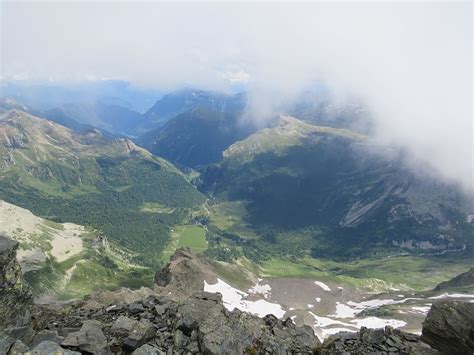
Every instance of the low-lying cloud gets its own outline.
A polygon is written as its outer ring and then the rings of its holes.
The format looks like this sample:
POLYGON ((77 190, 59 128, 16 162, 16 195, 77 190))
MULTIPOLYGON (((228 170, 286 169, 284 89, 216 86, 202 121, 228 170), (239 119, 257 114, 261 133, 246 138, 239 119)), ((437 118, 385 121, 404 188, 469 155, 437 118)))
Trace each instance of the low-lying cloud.
POLYGON ((414 159, 427 163, 443 178, 461 184, 467 191, 473 191, 472 62, 472 3, 429 2, 372 3, 198 3, 184 4, 123 2, 119 3, 16 3, 2 2, 2 75, 4 79, 18 78, 63 81, 105 78, 123 79, 141 85, 170 89, 185 86, 194 86, 227 91, 237 84, 246 84, 250 94, 249 108, 255 120, 263 119, 283 104, 290 102, 315 82, 325 82, 336 96, 355 95, 366 102, 373 114, 377 139, 387 144, 399 146, 409 151, 414 159))

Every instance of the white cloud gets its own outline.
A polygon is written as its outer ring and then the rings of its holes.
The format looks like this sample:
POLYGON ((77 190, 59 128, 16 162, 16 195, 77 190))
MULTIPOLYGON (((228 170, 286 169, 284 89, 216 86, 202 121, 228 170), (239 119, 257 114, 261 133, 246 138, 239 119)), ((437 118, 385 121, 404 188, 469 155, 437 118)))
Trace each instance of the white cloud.
POLYGON ((7 78, 26 72, 32 78, 54 78, 58 80, 76 80, 94 72, 95 76, 129 80, 137 84, 167 88, 190 85, 213 89, 227 89, 234 83, 247 81, 251 94, 251 107, 254 118, 264 117, 277 107, 293 99, 308 85, 317 80, 324 80, 339 94, 352 93, 366 100, 375 117, 377 137, 383 141, 406 148, 416 160, 426 162, 443 177, 461 184, 472 191, 473 178, 472 123, 472 4, 440 2, 260 3, 163 3, 144 2, 56 3, 2 2, 2 77, 7 78))

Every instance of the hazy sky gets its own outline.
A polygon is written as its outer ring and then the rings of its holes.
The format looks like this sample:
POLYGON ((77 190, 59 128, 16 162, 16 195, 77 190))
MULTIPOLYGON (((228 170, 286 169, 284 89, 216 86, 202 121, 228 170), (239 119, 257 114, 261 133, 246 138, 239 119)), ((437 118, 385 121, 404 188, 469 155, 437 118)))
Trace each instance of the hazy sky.
POLYGON ((42 79, 64 81, 109 78, 127 80, 139 85, 167 88, 190 86, 225 90, 239 82, 248 86, 251 96, 250 108, 254 118, 259 119, 283 101, 289 101, 316 80, 327 82, 339 99, 349 93, 365 100, 375 116, 377 137, 384 142, 409 149, 414 160, 426 162, 443 177, 458 182, 472 191, 473 164, 472 81, 472 3, 466 2, 339 3, 178 3, 174 4, 130 1, 118 3, 30 2, 2 2, 1 22, 2 26, 1 73, 4 79, 42 79))

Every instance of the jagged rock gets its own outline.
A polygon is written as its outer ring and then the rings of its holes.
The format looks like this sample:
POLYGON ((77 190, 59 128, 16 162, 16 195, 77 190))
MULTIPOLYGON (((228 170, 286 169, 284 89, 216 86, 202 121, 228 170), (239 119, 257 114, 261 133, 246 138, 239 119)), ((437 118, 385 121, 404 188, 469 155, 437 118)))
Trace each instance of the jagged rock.
POLYGON ((307 327, 301 328, 289 327, 278 319, 270 326, 262 319, 236 310, 232 312, 227 311, 223 306, 219 296, 205 292, 200 292, 178 307, 177 318, 175 328, 181 331, 185 337, 191 337, 195 331, 201 352, 216 354, 233 352, 242 353, 250 349, 264 349, 272 353, 297 352, 310 353, 320 343, 311 328, 307 327))
POLYGON ((443 353, 458 354, 474 354, 474 303, 455 301, 442 301, 433 304, 423 324, 421 339, 443 353))
POLYGON ((156 348, 151 346, 147 344, 146 344, 142 346, 134 351, 133 351, 132 355, 160 355, 165 354, 165 353, 156 348))
POLYGON ((433 349, 428 345, 420 341, 420 337, 389 327, 385 327, 385 329, 368 329, 364 327, 358 332, 341 332, 327 338, 321 346, 317 349, 316 353, 322 355, 338 354, 346 352, 352 354, 358 354, 375 353, 380 354, 395 353, 427 355, 432 354, 438 354, 438 351, 433 349))
POLYGON ((32 302, 32 295, 30 290, 23 280, 20 266, 16 259, 16 254, 18 246, 18 242, 12 240, 0 235, 0 325, 0 329, 13 325, 17 326, 25 324, 25 316, 28 321, 28 307, 32 302))
MULTIPOLYGON (((223 305, 221 295, 200 291, 186 298, 172 299, 162 293, 147 294, 140 299, 133 297, 130 303, 120 299, 93 307, 78 301, 66 308, 59 309, 38 307, 31 307, 31 318, 26 317, 37 332, 30 326, 6 328, 0 335, 0 354, 9 354, 15 345, 18 349, 38 343, 49 351, 57 351, 68 354, 74 351, 97 354, 119 353, 148 354, 221 354, 225 353, 238 354, 362 354, 368 353, 379 354, 411 354, 426 355, 438 353, 434 348, 453 354, 473 354, 474 304, 462 302, 447 302, 434 305, 424 325, 422 337, 388 327, 376 330, 363 328, 357 333, 341 333, 331 336, 321 344, 309 326, 297 327, 290 318, 283 321, 271 315, 260 318, 238 310, 228 311, 223 305), (62 335, 66 337, 59 345, 54 342, 60 341, 62 335)), ((179 277, 163 288, 168 291, 168 287, 179 290, 175 282, 183 277, 196 277, 186 269, 201 261, 189 261, 185 250, 168 270, 178 270, 179 277)))
POLYGON ((146 320, 141 320, 140 322, 136 322, 128 336, 124 341, 124 346, 127 350, 131 351, 136 349, 143 345, 150 340, 155 336, 156 330, 153 324, 146 320))
POLYGON ((78 332, 80 329, 80 327, 63 327, 65 328, 61 328, 58 330, 58 334, 59 336, 64 338, 65 337, 71 333, 78 332))
POLYGON ((143 312, 145 309, 141 303, 132 303, 134 304, 130 304, 128 307, 130 313, 134 314, 143 312))
POLYGON ((0 334, 0 354, 8 354, 8 353, 12 346, 15 342, 15 339, 9 336, 4 334, 0 334))
POLYGON ((22 327, 8 328, 3 331, 4 334, 16 340, 20 340, 24 343, 29 346, 33 343, 33 340, 36 334, 36 333, 31 326, 24 326, 22 327))
POLYGON ((165 289, 164 294, 170 293, 170 296, 178 300, 187 299, 195 293, 199 291, 203 290, 203 280, 216 277, 214 273, 212 272, 213 268, 205 258, 192 254, 188 248, 182 248, 177 250, 172 256, 169 263, 160 271, 155 274, 155 283, 159 286, 165 289))
POLYGON ((47 330, 42 330, 35 335, 31 346, 33 347, 39 344, 44 341, 50 341, 54 342, 58 344, 61 344, 64 339, 63 337, 59 336, 57 331, 47 330))
POLYGON ((62 355, 81 355, 81 353, 79 352, 68 350, 63 348, 56 343, 51 341, 44 341, 38 345, 31 350, 31 354, 34 355, 43 355, 47 354, 62 355))
POLYGON ((76 349, 87 352, 95 354, 106 354, 108 350, 107 339, 103 333, 100 324, 96 321, 88 320, 83 323, 83 325, 78 332, 70 333, 64 340, 61 344, 61 346, 76 349))
POLYGON ((21 340, 16 340, 9 350, 8 355, 18 355, 23 354, 29 351, 29 347, 24 344, 21 340))
POLYGON ((120 316, 115 322, 110 330, 115 331, 128 333, 131 332, 134 327, 138 322, 137 321, 124 316, 120 316))

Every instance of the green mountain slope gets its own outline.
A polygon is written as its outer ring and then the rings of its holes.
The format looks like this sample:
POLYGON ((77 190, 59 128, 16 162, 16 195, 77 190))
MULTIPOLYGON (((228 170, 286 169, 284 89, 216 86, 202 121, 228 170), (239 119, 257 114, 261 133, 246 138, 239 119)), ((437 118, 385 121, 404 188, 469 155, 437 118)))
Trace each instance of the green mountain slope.
POLYGON ((246 99, 244 94, 230 95, 218 92, 199 90, 189 88, 172 92, 165 95, 161 98, 143 115, 144 120, 138 129, 144 132, 159 128, 166 124, 169 120, 183 113, 194 110, 198 107, 204 107, 210 110, 218 112, 241 112, 244 108, 246 99))
POLYGON ((78 125, 96 127, 116 135, 120 135, 131 136, 135 135, 135 127, 141 123, 144 119, 140 113, 118 105, 109 104, 98 101, 93 102, 77 103, 66 104, 53 109, 42 111, 40 116, 54 121, 67 126, 73 129, 80 128, 78 125))
POLYGON ((42 302, 59 299, 66 299, 84 296, 101 288, 116 288, 123 286, 137 287, 149 284, 152 274, 148 269, 129 262, 129 258, 134 255, 124 248, 120 248, 116 243, 111 242, 90 228, 71 223, 58 223, 38 217, 27 210, 4 201, 0 200, 0 235, 8 237, 19 242, 17 257, 25 277, 32 288, 34 295, 42 302), (96 282, 89 282, 93 276, 96 282))
MULTIPOLYGON (((399 157, 373 153, 378 147, 365 137, 347 130, 311 125, 285 115, 276 127, 262 130, 226 149, 222 162, 207 169, 202 178, 202 188, 220 199, 232 201, 245 201, 244 224, 257 232, 266 243, 262 248, 262 254, 276 248, 278 252, 302 250, 311 252, 313 256, 356 257, 384 253, 436 253, 445 250, 462 248, 464 244, 472 244, 473 231, 472 224, 467 223, 464 197, 454 187, 442 184, 428 178, 415 176, 405 168, 399 157)), ((244 245, 253 245, 254 240, 244 245)))
POLYGON ((168 241, 170 226, 180 222, 186 214, 186 210, 202 203, 205 199, 186 179, 178 170, 165 160, 154 156, 126 139, 108 140, 95 130, 84 134, 76 134, 64 127, 47 120, 35 117, 20 111, 12 110, 0 116, 0 198, 30 210, 37 215, 59 222, 72 222, 93 227, 99 230, 112 240, 138 254, 135 261, 145 264, 157 263, 161 252, 168 241), (158 203, 163 206, 173 208, 173 213, 149 213, 142 208, 145 203, 158 203))
POLYGON ((168 121, 162 128, 149 132, 139 139, 138 142, 153 153, 164 157, 174 163, 194 168, 202 167, 208 164, 217 162, 221 159, 223 151, 236 141, 244 138, 250 134, 255 128, 241 125, 238 111, 217 111, 203 106, 199 106, 187 112, 181 114, 168 121))

